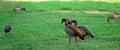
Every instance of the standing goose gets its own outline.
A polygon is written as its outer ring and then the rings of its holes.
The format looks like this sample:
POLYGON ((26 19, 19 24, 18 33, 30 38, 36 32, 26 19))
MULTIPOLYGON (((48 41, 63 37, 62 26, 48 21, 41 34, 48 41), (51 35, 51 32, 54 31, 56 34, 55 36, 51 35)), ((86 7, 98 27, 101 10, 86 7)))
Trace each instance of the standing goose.
POLYGON ((110 15, 107 20, 108 24, 111 19, 116 19, 114 20, 118 21, 120 17, 120 12, 114 12, 111 17, 110 15))
POLYGON ((65 25, 64 23, 64 29, 66 33, 69 37, 69 44, 71 44, 71 37, 75 37, 76 44, 77 42, 78 44, 78 40, 77 37, 78 37, 83 40, 85 40, 85 38, 84 38, 82 30, 81 30, 77 27, 72 25, 73 20, 71 19, 73 18, 63 18, 61 22, 61 25, 64 21, 65 25))

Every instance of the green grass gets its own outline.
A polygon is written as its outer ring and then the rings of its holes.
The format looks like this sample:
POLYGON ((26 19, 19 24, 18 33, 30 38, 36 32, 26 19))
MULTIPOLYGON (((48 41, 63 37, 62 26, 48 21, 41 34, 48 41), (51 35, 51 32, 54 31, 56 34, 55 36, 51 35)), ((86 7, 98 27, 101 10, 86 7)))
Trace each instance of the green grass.
POLYGON ((89 1, 85 1, 77 2, 79 1, 65 2, 52 1, 54 2, 50 1, 44 2, 22 2, 24 1, 18 2, 7 2, 1 1, 0 5, 1 7, 0 6, 1 10, 0 8, 0 13, 8 13, 9 11, 9 14, 12 10, 12 8, 15 8, 13 7, 20 5, 18 6, 22 6, 26 8, 27 10, 27 12, 46 12, 58 10, 63 10, 78 11, 87 11, 91 10, 106 11, 115 12, 116 11, 120 11, 120 8, 119 3, 115 3, 103 2, 97 2, 89 1))
MULTIPOLYGON (((11 10, 12 6, 13 7, 17 5, 12 5, 17 3, 8 3, 8 4, 10 8, 5 10, 1 10, 0 17, 0 50, 119 50, 120 48, 120 27, 120 23, 117 23, 113 20, 109 22, 108 24, 106 20, 109 15, 110 17, 110 14, 89 14, 84 12, 84 11, 89 10, 107 11, 111 12, 112 11, 119 11, 119 9, 120 7, 118 6, 120 3, 113 3, 95 2, 24 2, 16 4, 19 5, 24 6, 28 9, 27 12, 24 12, 22 11, 16 14, 12 14, 10 10, 11 10), (61 24, 61 18, 71 17, 76 20, 77 20, 79 25, 82 25, 87 27, 95 36, 95 38, 94 39, 87 37, 87 40, 85 44, 84 41, 81 40, 80 44, 76 45, 73 37, 72 42, 72 43, 70 46, 68 43, 68 38, 64 31, 64 24, 61 24), (6 35, 3 31, 3 29, 6 24, 12 24, 13 28, 11 33, 6 35), (74 12, 51 12, 54 10, 65 10, 63 9, 67 10, 71 10, 74 12), (102 10, 100 10, 98 9, 102 7, 102 10), (106 4, 109 7, 105 7, 106 4), (28 6, 28 5, 32 5, 33 6, 28 6), (111 8, 111 9, 109 8, 110 6, 111 8), (85 5, 87 6, 82 6, 85 5), (22 4, 23 3, 25 4, 22 4), (119 8, 116 8, 117 7, 119 8)), ((0 7, 0 8, 4 9, 4 6, 0 7)))

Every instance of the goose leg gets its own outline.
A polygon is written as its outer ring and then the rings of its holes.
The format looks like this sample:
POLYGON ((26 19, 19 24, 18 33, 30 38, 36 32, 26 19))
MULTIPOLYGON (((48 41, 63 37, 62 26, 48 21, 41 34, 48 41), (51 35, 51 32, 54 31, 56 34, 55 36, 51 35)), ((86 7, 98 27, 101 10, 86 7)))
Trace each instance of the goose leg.
POLYGON ((86 37, 84 37, 84 43, 86 43, 86 37))
POLYGON ((79 40, 76 36, 75 38, 76 44, 80 43, 79 42, 79 40))
POLYGON ((69 46, 71 43, 71 36, 69 36, 69 46))

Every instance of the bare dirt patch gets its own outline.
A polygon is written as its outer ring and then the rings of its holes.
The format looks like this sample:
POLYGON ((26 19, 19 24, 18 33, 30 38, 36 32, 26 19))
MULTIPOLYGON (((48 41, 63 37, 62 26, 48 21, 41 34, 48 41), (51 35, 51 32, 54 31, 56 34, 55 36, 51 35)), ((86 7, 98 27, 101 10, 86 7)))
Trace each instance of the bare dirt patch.
POLYGON ((56 10, 52 12, 57 12, 68 13, 72 12, 74 11, 66 10, 56 10))
MULTIPOLYGON (((85 13, 94 14, 112 14, 114 12, 102 11, 84 11, 85 13)), ((56 10, 51 12, 55 12, 68 13, 75 12, 79 12, 81 11, 77 11, 65 10, 56 10)))
POLYGON ((110 12, 102 11, 84 11, 85 13, 94 14, 112 14, 114 12, 110 12))

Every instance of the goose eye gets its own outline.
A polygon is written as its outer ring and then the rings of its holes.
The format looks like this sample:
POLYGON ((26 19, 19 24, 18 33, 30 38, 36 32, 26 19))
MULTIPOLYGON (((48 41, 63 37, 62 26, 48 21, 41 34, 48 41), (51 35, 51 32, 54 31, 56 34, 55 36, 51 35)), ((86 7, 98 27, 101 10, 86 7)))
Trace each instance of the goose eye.
POLYGON ((73 22, 69 22, 67 23, 71 25, 72 23, 73 22))

